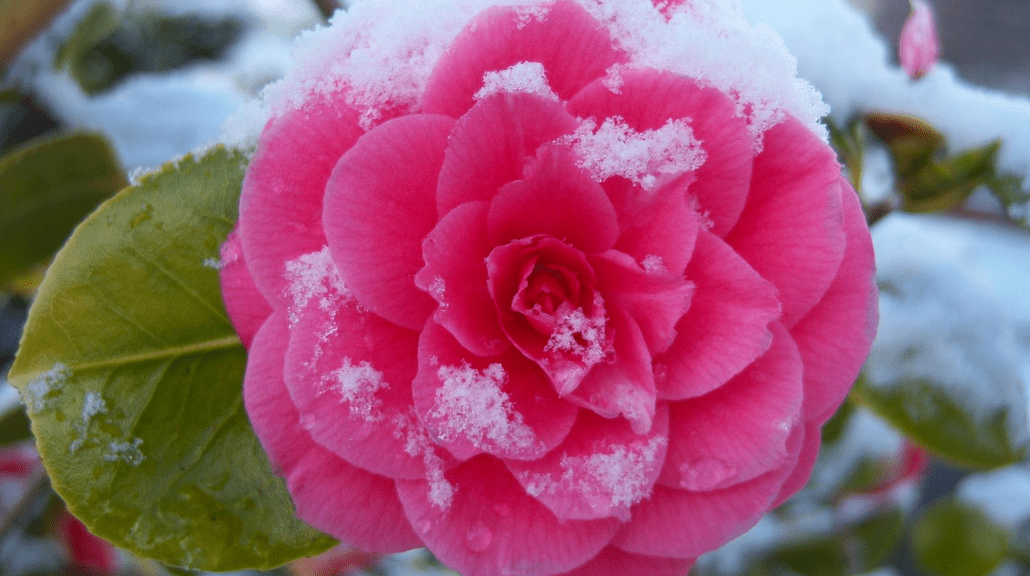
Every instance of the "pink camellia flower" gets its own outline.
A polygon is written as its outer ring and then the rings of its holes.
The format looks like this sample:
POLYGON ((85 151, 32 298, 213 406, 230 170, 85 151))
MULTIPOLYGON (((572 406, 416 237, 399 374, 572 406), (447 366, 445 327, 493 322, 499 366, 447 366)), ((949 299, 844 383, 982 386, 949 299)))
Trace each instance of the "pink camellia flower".
POLYGON ((394 1, 357 3, 330 27, 301 40, 297 69, 269 94, 271 113, 245 177, 238 228, 223 246, 223 292, 230 315, 249 351, 243 394, 254 429, 291 490, 299 517, 358 549, 384 553, 426 546, 446 565, 467 576, 525 575, 686 574, 696 557, 740 534, 806 482, 818 450, 820 427, 842 401, 869 350, 877 321, 871 240, 860 206, 815 120, 826 111, 808 85, 796 79, 791 58, 765 29, 752 29, 737 11, 712 1, 656 6, 645 0, 526 0, 522 6, 490 6, 488 0, 440 0, 435 3, 394 1))
POLYGON ((938 59, 939 45, 937 32, 931 7, 925 0, 911 0, 911 12, 903 27, 899 41, 899 58, 903 68, 911 78, 918 79, 927 74, 933 67, 938 59))

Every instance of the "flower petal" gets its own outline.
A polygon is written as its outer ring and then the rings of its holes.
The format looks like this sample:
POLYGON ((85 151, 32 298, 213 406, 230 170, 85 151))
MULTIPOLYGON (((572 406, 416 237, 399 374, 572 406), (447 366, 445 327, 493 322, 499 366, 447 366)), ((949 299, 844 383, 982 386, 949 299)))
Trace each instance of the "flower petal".
POLYGON ((751 528, 769 509, 785 480, 794 470, 802 440, 802 433, 791 434, 788 446, 789 458, 783 465, 751 480, 713 491, 696 492, 656 486, 651 498, 642 502, 632 510, 632 518, 612 540, 612 544, 627 552, 654 556, 691 559, 720 546, 751 528))
POLYGON ((221 267, 219 272, 222 295, 228 315, 245 348, 249 348, 254 335, 272 312, 272 308, 257 289, 245 262, 237 228, 230 233, 220 249, 221 267))
POLYGON ((625 60, 625 55, 615 49, 609 32, 574 1, 559 0, 537 8, 493 7, 484 11, 465 27, 436 64, 423 95, 422 110, 428 113, 437 113, 460 117, 472 107, 475 94, 484 86, 484 73, 503 70, 521 62, 537 62, 543 64, 551 88, 562 100, 566 100, 591 81, 604 75, 611 65, 625 60))
POLYGON ((326 244, 321 221, 323 200, 327 181, 338 160, 364 132, 358 125, 358 113, 344 104, 343 94, 333 94, 323 98, 311 98, 303 108, 291 111, 269 121, 246 171, 240 202, 239 232, 248 267, 256 285, 267 301, 277 308, 286 303, 284 272, 285 263, 299 256, 319 249, 326 244))
POLYGON ((821 424, 813 421, 805 423, 798 423, 792 435, 803 435, 803 442, 794 468, 781 487, 779 493, 769 508, 772 509, 777 507, 796 493, 807 484, 818 458, 821 444, 821 424))
POLYGON ((581 567, 557 576, 604 576, 627 575, 668 576, 686 576, 695 563, 693 559, 662 558, 629 553, 610 545, 581 567))
POLYGON ((529 94, 497 94, 485 98, 458 120, 452 133, 440 173, 436 204, 440 218, 456 206, 469 201, 490 200, 502 185, 521 178, 526 161, 534 156, 540 146, 576 129, 578 123, 559 103, 529 94))
POLYGON ((417 478, 427 475, 427 466, 436 457, 423 446, 418 446, 418 426, 411 391, 411 382, 417 370, 417 332, 405 330, 370 313, 359 311, 354 302, 341 295, 329 295, 320 299, 312 299, 298 315, 298 321, 291 331, 285 366, 286 384, 301 415, 301 422, 315 441, 355 466, 392 478, 417 478))
POLYGON ((854 382, 869 352, 878 325, 878 303, 873 248, 863 212, 856 194, 842 180, 844 221, 847 244, 842 262, 832 283, 820 302, 807 313, 790 332, 797 342, 805 368, 805 418, 824 422, 836 409, 854 382))
POLYGON ((676 327, 677 338, 664 356, 659 358, 655 368, 659 397, 666 399, 679 400, 702 395, 720 386, 757 358, 769 347, 771 340, 769 323, 780 315, 780 308, 775 288, 760 276, 724 242, 709 232, 701 231, 695 253, 687 269, 687 278, 695 283, 695 288, 690 308, 676 327))
POLYGON ((676 335, 675 326, 689 308, 694 285, 679 275, 660 269, 646 270, 628 255, 614 249, 588 258, 597 276, 598 288, 607 302, 612 302, 627 311, 640 329, 651 355, 656 355, 666 351, 672 343, 676 335))
POLYGON ((436 183, 453 120, 442 116, 412 115, 386 122, 363 136, 339 161, 326 187, 323 222, 328 243, 345 283, 361 304, 376 314, 405 328, 419 329, 433 310, 434 301, 414 285, 413 277, 423 265, 422 241, 437 223, 433 209, 436 191, 436 183))
POLYGON ((456 338, 462 346, 477 355, 486 356, 499 354, 511 346, 497 319, 497 311, 488 288, 487 268, 484 262, 494 246, 487 239, 487 216, 490 206, 485 202, 469 202, 456 208, 443 217, 423 243, 423 256, 426 266, 415 276, 415 283, 437 300, 438 306, 433 318, 456 338))
POLYGON ((643 201, 640 188, 623 178, 613 177, 603 184, 619 213, 621 234, 615 248, 632 256, 641 263, 648 263, 649 267, 662 268, 673 274, 683 274, 694 250, 697 236, 702 227, 700 216, 688 203, 683 187, 690 183, 681 179, 669 185, 661 187, 643 201))
POLYGON ((575 426, 562 444, 541 458, 531 461, 507 461, 508 468, 527 492, 550 509, 561 521, 616 517, 626 521, 630 516, 630 507, 649 496, 661 469, 667 443, 669 416, 668 410, 664 403, 657 407, 653 425, 648 433, 641 435, 634 433, 628 422, 622 418, 606 419, 586 411, 581 412, 575 426))
POLYGON ((524 179, 513 181, 501 187, 491 203, 488 220, 488 230, 491 244, 498 245, 537 234, 545 234, 560 239, 586 253, 602 252, 613 246, 619 234, 618 220, 615 209, 602 188, 575 165, 575 156, 568 148, 550 145, 542 148, 537 156, 525 169, 524 179))
POLYGON ((695 178, 687 193, 697 198, 700 208, 711 222, 711 231, 722 237, 735 224, 747 201, 752 159, 751 143, 745 119, 737 114, 734 102, 719 90, 699 85, 695 80, 669 72, 648 69, 620 70, 621 84, 615 93, 601 79, 587 86, 569 101, 568 109, 580 118, 595 117, 599 123, 608 117, 619 116, 631 127, 639 131, 659 129, 670 120, 687 119, 695 137, 701 141, 707 159, 695 172, 695 178))
POLYGON ((696 491, 714 490, 752 479, 782 464, 788 457, 787 440, 800 414, 803 393, 801 360, 793 340, 778 322, 771 324, 773 339, 770 348, 746 369, 721 387, 703 396, 672 404, 668 454, 659 481, 666 486, 696 491))
POLYGON ((744 211, 726 240, 761 276, 776 285, 783 308, 783 324, 789 329, 824 295, 835 275, 843 255, 845 244, 841 206, 840 166, 833 151, 797 120, 789 117, 765 133, 763 151, 755 160, 749 199, 744 211))
POLYGON ((465 349, 443 328, 430 320, 423 331, 419 345, 419 369, 413 383, 414 402, 419 415, 433 438, 461 460, 486 452, 504 458, 535 459, 559 445, 573 427, 579 409, 559 399, 547 378, 536 365, 513 349, 502 355, 486 358, 475 356, 465 349))
POLYGON ((455 487, 452 501, 444 513, 427 496, 430 487, 423 481, 397 481, 398 493, 407 516, 428 547, 444 564, 466 576, 495 576, 499 574, 554 574, 569 570, 583 564, 603 549, 621 525, 616 519, 560 522, 545 506, 526 494, 500 461, 490 456, 479 456, 446 473, 446 480, 455 487))
POLYGON ((390 553, 409 549, 422 545, 403 513, 393 481, 354 467, 312 441, 309 435, 299 424, 299 414, 289 395, 283 379, 284 358, 290 333, 285 313, 279 312, 269 318, 257 334, 250 352, 244 387, 244 400, 249 418, 272 462, 286 478, 299 517, 316 527, 363 551, 390 553))
POLYGON ((599 363, 593 366, 576 389, 564 398, 604 417, 613 418, 620 415, 629 421, 634 432, 638 434, 645 434, 651 429, 656 408, 656 393, 650 355, 640 329, 627 312, 616 305, 609 305, 607 309, 609 316, 608 327, 615 332, 614 361, 599 363))

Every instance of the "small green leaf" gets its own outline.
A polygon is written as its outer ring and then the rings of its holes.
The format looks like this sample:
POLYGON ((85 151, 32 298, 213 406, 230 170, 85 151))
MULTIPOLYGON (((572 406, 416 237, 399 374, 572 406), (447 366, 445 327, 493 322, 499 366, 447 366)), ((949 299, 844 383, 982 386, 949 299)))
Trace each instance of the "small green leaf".
POLYGON ((0 252, 0 287, 7 285, 19 275, 44 262, 58 249, 75 226, 101 202, 128 184, 125 176, 111 149, 103 137, 93 134, 74 134, 59 138, 34 141, 0 158, 0 228, 3 232, 3 248, 0 252))
POLYGON ((92 532, 138 554, 173 565, 206 570, 264 569, 328 549, 335 542, 297 519, 285 484, 274 474, 244 412, 241 390, 246 354, 222 306, 217 270, 205 264, 219 255, 219 246, 234 225, 245 160, 240 154, 218 149, 199 159, 189 156, 116 195, 85 221, 55 258, 28 317, 21 348, 8 377, 25 399, 41 455, 58 492, 92 532))
POLYGON ((56 52, 54 59, 55 68, 63 69, 77 64, 84 56, 88 52, 95 47, 117 29, 119 22, 119 13, 110 2, 103 1, 94 3, 86 14, 79 21, 72 32, 65 40, 56 52))
POLYGON ((891 152, 898 175, 902 178, 917 172, 925 166, 944 145, 946 139, 931 126, 919 118, 898 114, 875 113, 865 116, 866 124, 875 135, 886 144, 891 152))
POLYGON ((829 117, 823 118, 830 134, 830 143, 837 153, 840 161, 847 168, 852 186, 861 196, 861 187, 864 147, 861 123, 858 119, 853 120, 844 128, 836 126, 829 117))
POLYGON ((1009 534, 1004 528, 996 524, 979 510, 950 498, 936 501, 916 522, 912 536, 913 551, 918 562, 927 570, 937 576, 984 576, 990 573, 1006 559, 1009 549, 1009 534))
POLYGON ((0 448, 21 442, 32 438, 29 419, 25 412, 24 407, 20 405, 16 405, 5 411, 0 411, 0 448))
POLYGON ((904 199, 904 209, 910 212, 936 212, 949 210, 962 204, 976 188, 989 182, 994 176, 994 161, 1001 144, 998 140, 985 146, 970 150, 946 160, 930 162, 917 171, 902 178, 901 183, 901 192, 904 199))
POLYGON ((860 377, 852 391, 851 399, 874 412, 913 440, 936 454, 957 464, 980 469, 994 468, 1017 462, 1025 456, 1026 445, 1014 445, 1008 433, 1009 415, 1005 409, 1000 409, 986 422, 979 421, 970 411, 943 392, 940 387, 927 380, 895 382, 888 386, 875 386, 860 377))

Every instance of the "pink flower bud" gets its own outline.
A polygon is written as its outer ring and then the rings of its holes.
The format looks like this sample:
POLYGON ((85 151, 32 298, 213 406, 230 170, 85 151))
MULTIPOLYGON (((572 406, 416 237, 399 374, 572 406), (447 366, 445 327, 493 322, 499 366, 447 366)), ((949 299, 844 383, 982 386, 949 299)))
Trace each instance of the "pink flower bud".
POLYGON ((902 66, 912 79, 920 79, 932 69, 938 57, 939 49, 938 37, 932 9, 925 0, 911 0, 912 11, 901 32, 899 46, 899 56, 902 66))

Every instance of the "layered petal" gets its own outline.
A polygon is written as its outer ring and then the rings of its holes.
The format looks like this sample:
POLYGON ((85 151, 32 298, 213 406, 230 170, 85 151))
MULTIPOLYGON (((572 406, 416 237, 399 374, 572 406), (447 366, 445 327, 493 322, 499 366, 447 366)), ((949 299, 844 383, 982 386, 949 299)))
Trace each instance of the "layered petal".
POLYGON ((602 576, 625 575, 670 576, 686 576, 695 563, 694 559, 662 558, 628 553, 610 545, 585 564, 576 569, 557 576, 602 576))
POLYGON ((619 236, 618 218, 615 209, 602 188, 575 165, 575 158, 568 148, 551 145, 543 147, 525 170, 523 178, 502 186, 491 202, 488 220, 489 239, 496 246, 533 235, 544 234, 560 239, 586 253, 602 252, 612 247, 619 236))
POLYGON ((613 519, 559 521, 545 506, 528 495, 498 459, 488 456, 479 456, 446 473, 446 479, 454 488, 452 500, 444 512, 428 497, 430 487, 423 481, 397 481, 398 493, 408 518, 431 552, 446 565, 466 576, 495 576, 499 574, 555 574, 570 570, 585 563, 605 547, 619 528, 620 521, 613 519))
POLYGON ((720 386, 765 352, 771 342, 769 323, 780 316, 780 307, 774 286, 759 276, 750 265, 714 234, 702 230, 686 275, 696 286, 690 308, 677 325, 677 338, 666 353, 657 360, 655 369, 659 397, 675 400, 700 396, 720 386))
POLYGON ((462 460, 480 453, 489 453, 503 458, 532 459, 538 458, 561 443, 573 426, 578 411, 576 407, 560 400, 546 377, 535 364, 512 349, 503 355, 483 358, 469 353, 445 330, 431 321, 423 330, 419 345, 419 369, 413 383, 414 400, 419 415, 433 439, 462 460))
POLYGON ((789 117, 765 133, 762 152, 755 160, 748 202, 736 225, 725 240, 763 277, 776 285, 782 305, 784 325, 789 329, 822 298, 836 274, 846 244, 841 211, 840 167, 833 151, 797 120, 789 117))
POLYGON ((220 250, 221 266, 219 274, 222 294, 228 316, 246 348, 250 347, 252 339, 267 317, 272 313, 272 309, 255 285, 245 262, 237 228, 227 238, 220 250))
POLYGON ((607 301, 619 306, 627 312, 638 326, 652 356, 666 351, 675 339, 675 326, 689 308, 694 285, 681 276, 652 265, 654 261, 640 264, 628 255, 614 249, 605 253, 588 258, 598 277, 598 288, 607 301))
POLYGON ((695 491, 715 490, 752 479, 782 465, 789 456, 787 440, 800 416, 803 395, 802 368, 797 348, 787 332, 777 321, 772 324, 773 339, 770 348, 758 359, 723 386, 701 397, 672 403, 668 452, 660 481, 665 486, 695 491))
POLYGON ((505 70, 524 61, 542 63, 550 88, 563 100, 568 100, 581 88, 593 80, 604 76, 608 67, 625 60, 625 55, 615 48, 608 31, 575 2, 568 0, 558 0, 552 4, 530 7, 497 6, 486 9, 464 28, 437 63, 426 87, 422 100, 422 111, 459 117, 472 107, 475 95, 484 86, 484 75, 488 72, 505 70))
POLYGON ((322 98, 313 97, 300 109, 290 111, 269 121, 264 130, 256 151, 248 164, 240 200, 239 234, 249 270, 257 287, 267 301, 276 307, 284 306, 289 298, 284 293, 287 283, 283 277, 285 264, 301 255, 320 249, 326 243, 322 227, 322 205, 327 181, 338 160, 364 132, 358 125, 359 114, 344 103, 344 93, 334 93, 322 98))
POLYGON ((511 346, 498 321, 498 314, 488 288, 487 267, 484 262, 493 247, 487 236, 487 216, 490 208, 487 202, 468 202, 449 212, 425 239, 422 246, 425 266, 415 277, 415 284, 433 297, 438 305, 433 317, 435 321, 445 328, 467 349, 477 355, 484 356, 499 354, 511 346))
POLYGON ((574 130, 579 124, 560 103, 530 94, 497 94, 486 97, 457 121, 449 141, 444 162, 440 172, 436 204, 438 215, 442 217, 455 207, 467 201, 491 200, 501 186, 521 178, 527 160, 532 158, 540 146, 574 130))
POLYGON ((244 400, 249 418, 271 461, 286 479, 299 517, 316 527, 364 551, 390 553, 417 547, 422 544, 404 515, 393 481, 352 466, 315 443, 299 423, 299 414, 290 397, 283 380, 284 361, 289 332, 286 315, 279 311, 266 321, 254 340, 244 382, 244 400), (349 490, 340 490, 340 486, 347 486, 349 490))
POLYGON ((875 278, 875 266, 872 242, 858 197, 842 179, 844 222, 847 243, 842 261, 834 279, 824 296, 794 327, 791 332, 798 345, 805 368, 805 419, 817 419, 821 423, 830 417, 852 386, 869 352, 878 325, 878 293, 875 278))
POLYGON ((736 111, 736 105, 727 95, 712 87, 704 87, 695 80, 669 72, 650 69, 626 69, 619 72, 621 83, 615 92, 602 81, 594 81, 569 101, 569 110, 580 118, 595 117, 599 122, 608 117, 620 117, 630 126, 639 131, 659 129, 671 120, 686 119, 694 135, 700 141, 706 160, 696 169, 693 182, 689 185, 689 194, 695 198, 713 233, 723 236, 734 226, 747 201, 751 170, 752 153, 746 122, 736 111))
POLYGON ((359 309, 346 295, 328 294, 310 301, 299 314, 290 336, 285 365, 286 384, 301 415, 301 423, 316 442, 355 466, 393 478, 417 478, 425 476, 443 462, 428 442, 414 413, 411 382, 417 371, 418 332, 406 330, 359 309))
POLYGON ((433 299, 413 283, 414 276, 423 266, 422 241, 436 224, 434 208, 437 181, 453 120, 444 116, 412 115, 384 123, 363 136, 338 162, 326 187, 323 223, 333 257, 347 286, 362 305, 381 317, 409 329, 419 329, 435 307, 433 299))
POLYGON ((627 421, 621 418, 607 419, 582 410, 574 428, 562 444, 543 457, 532 461, 507 461, 507 466, 528 493, 546 506, 561 520, 617 517, 624 521, 629 519, 631 506, 649 496, 661 469, 666 450, 669 419, 667 407, 663 404, 656 409, 654 424, 646 434, 636 434, 627 421))
POLYGON ((789 459, 779 467, 753 479, 722 489, 699 492, 656 486, 651 498, 642 502, 632 510, 632 518, 611 541, 613 545, 627 552, 653 556, 691 559, 720 546, 751 528, 767 512, 779 493, 780 488, 795 469, 803 438, 803 427, 797 426, 788 443, 789 459))

